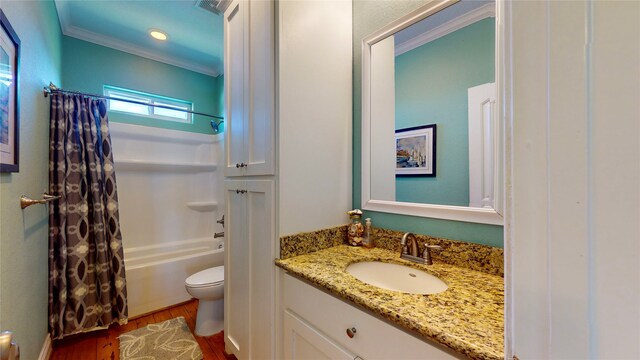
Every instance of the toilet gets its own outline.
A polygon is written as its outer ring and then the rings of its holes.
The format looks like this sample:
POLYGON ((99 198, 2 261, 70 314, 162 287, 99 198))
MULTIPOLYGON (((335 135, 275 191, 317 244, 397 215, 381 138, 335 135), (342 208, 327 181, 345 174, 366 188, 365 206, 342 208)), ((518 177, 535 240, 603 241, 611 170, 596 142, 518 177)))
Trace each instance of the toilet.
POLYGON ((199 300, 196 319, 195 334, 199 336, 210 336, 223 330, 224 326, 224 266, 218 266, 198 272, 188 277, 185 281, 185 286, 188 293, 193 297, 199 300))

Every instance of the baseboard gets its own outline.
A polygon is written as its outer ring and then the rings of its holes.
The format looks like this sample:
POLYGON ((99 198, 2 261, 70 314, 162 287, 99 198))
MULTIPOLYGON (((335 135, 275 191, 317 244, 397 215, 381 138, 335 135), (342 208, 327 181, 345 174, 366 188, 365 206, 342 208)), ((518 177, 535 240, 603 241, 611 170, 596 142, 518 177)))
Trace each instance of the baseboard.
POLYGON ((38 360, 49 360, 52 353, 52 343, 50 334, 47 334, 44 341, 41 351, 38 357, 38 360))

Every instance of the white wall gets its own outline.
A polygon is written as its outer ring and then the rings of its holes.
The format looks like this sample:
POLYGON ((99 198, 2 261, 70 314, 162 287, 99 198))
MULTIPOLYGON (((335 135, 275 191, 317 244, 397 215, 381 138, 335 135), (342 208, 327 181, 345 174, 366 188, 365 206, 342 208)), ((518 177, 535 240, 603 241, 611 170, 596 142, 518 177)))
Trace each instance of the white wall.
POLYGON ((352 52, 351 48, 352 20, 352 3, 347 0, 334 1, 283 1, 278 3, 278 56, 277 77, 279 90, 278 107, 278 126, 279 236, 346 224, 349 220, 345 213, 351 207, 352 187, 352 52))
POLYGON ((512 58, 513 112, 511 117, 512 143, 511 174, 512 186, 508 206, 512 209, 507 228, 508 342, 519 359, 640 359, 640 207, 640 37, 640 1, 553 2, 512 2, 507 12, 507 27, 513 29, 512 58))

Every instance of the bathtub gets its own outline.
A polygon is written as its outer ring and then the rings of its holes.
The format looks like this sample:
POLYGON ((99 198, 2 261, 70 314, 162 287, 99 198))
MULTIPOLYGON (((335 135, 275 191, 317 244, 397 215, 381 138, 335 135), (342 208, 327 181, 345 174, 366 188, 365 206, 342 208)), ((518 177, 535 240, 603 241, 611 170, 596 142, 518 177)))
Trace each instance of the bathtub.
POLYGON ((224 265, 224 242, 221 238, 215 239, 210 237, 197 239, 177 241, 159 245, 143 246, 124 249, 129 313, 130 318, 161 309, 191 299, 190 295, 185 291, 184 280, 189 276, 204 269, 224 265))

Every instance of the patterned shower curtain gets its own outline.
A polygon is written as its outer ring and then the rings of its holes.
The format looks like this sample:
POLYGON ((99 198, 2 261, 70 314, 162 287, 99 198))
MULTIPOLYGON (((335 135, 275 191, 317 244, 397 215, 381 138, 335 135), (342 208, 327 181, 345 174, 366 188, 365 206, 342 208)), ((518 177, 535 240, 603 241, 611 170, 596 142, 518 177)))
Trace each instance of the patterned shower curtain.
POLYGON ((126 323, 128 314, 123 249, 119 221, 116 182, 105 101, 84 96, 53 93, 51 97, 50 116, 50 134, 49 189, 51 194, 60 195, 61 199, 49 206, 49 326, 54 340, 73 334, 107 327, 111 322, 126 323))

